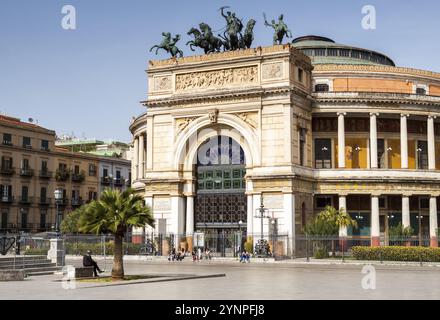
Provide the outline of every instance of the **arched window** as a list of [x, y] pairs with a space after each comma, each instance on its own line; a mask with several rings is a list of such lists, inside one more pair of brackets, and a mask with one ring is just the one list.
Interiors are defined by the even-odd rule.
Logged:
[[329, 86], [330, 85], [326, 84], [320, 83], [322, 84], [316, 84], [315, 87], [315, 91], [318, 92], [328, 92], [329, 90]]

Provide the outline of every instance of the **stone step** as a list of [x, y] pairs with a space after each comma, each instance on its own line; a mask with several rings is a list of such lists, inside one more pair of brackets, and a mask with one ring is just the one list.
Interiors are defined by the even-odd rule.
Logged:
[[45, 263], [49, 261], [50, 263], [50, 260], [46, 258], [44, 259], [34, 259], [36, 260], [30, 259], [19, 259], [7, 261], [0, 261], [0, 266], [5, 265], [14, 264], [21, 264], [38, 263]]
[[62, 268], [63, 267], [52, 266], [48, 266], [46, 267], [28, 268], [22, 270], [24, 270], [26, 274], [31, 274], [37, 272], [56, 272], [61, 270]]
[[56, 266], [56, 264], [49, 261], [48, 262], [42, 263], [36, 263], [16, 264], [12, 264], [4, 265], [0, 266], [0, 270], [13, 269], [25, 269], [34, 268], [51, 267]]
[[0, 264], [4, 262], [9, 262], [9, 261], [13, 262], [14, 260], [17, 261], [29, 261], [42, 260], [46, 260], [47, 258], [47, 256], [24, 256], [20, 255], [15, 257], [13, 256], [0, 256]]

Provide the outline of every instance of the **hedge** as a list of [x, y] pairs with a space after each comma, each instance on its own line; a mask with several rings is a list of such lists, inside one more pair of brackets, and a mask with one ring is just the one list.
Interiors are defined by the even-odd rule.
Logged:
[[397, 261], [415, 261], [436, 262], [440, 262], [440, 248], [424, 247], [417, 247], [395, 246], [374, 247], [356, 246], [351, 248], [354, 258], [358, 260]]
[[[70, 242], [65, 242], [65, 248], [66, 254], [75, 255], [82, 255], [86, 254], [89, 249], [92, 253], [92, 255], [103, 255], [104, 253], [103, 247], [102, 243], [97, 243], [77, 242], [74, 241]], [[124, 254], [135, 255], [139, 254], [140, 250], [143, 245], [142, 244], [124, 243], [123, 246]], [[114, 242], [106, 242], [105, 251], [105, 255], [113, 255], [114, 251]]]

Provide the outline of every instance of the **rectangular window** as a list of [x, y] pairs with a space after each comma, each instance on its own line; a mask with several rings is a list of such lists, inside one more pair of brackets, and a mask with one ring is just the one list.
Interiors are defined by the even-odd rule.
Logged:
[[302, 83], [303, 83], [303, 70], [300, 68], [298, 68], [298, 81]]
[[3, 229], [7, 229], [8, 225], [8, 213], [7, 209], [3, 209], [1, 213], [1, 228]]
[[417, 87], [416, 90], [416, 94], [419, 95], [426, 95], [426, 89], [422, 87]]
[[329, 47], [328, 52], [328, 56], [338, 56], [338, 49], [331, 48], [331, 50]]
[[418, 169], [420, 169], [424, 170], [428, 169], [428, 158], [427, 145], [427, 141], [417, 141], [417, 147], [416, 152], [417, 150]]
[[299, 141], [300, 155], [299, 153], [300, 159], [300, 164], [301, 166], [305, 166], [306, 165], [305, 163], [306, 157], [305, 157], [306, 139], [306, 134], [307, 130], [304, 128], [300, 128], [299, 133]]
[[40, 227], [41, 229], [45, 229], [46, 228], [47, 218], [46, 220], [47, 214], [47, 210], [45, 209], [40, 209]]
[[378, 161], [377, 159], [378, 167], [379, 168], [385, 168], [385, 143], [384, 139], [377, 139], [377, 153]]
[[28, 225], [28, 210], [26, 208], [22, 208], [21, 211], [21, 227], [22, 229], [26, 229]]
[[45, 151], [49, 151], [49, 141], [47, 140], [41, 140], [41, 149]]
[[331, 155], [332, 155], [331, 144], [331, 139], [315, 139], [315, 168], [318, 169], [328, 169], [332, 168]]
[[29, 170], [30, 169], [29, 160], [30, 159], [22, 159], [22, 162], [21, 169], [25, 170]]
[[11, 157], [7, 157], [3, 156], [2, 159], [2, 169], [7, 170], [11, 170], [12, 168], [12, 159]]
[[74, 174], [80, 174], [80, 166], [79, 165], [75, 165], [74, 168]]
[[22, 186], [22, 193], [21, 191], [22, 198], [23, 200], [27, 200], [28, 198], [28, 186]]
[[89, 164], [89, 176], [96, 176], [96, 166], [93, 164]]
[[12, 135], [8, 133], [4, 133], [3, 136], [3, 144], [5, 145], [12, 146]]
[[48, 165], [47, 161], [43, 160], [41, 163], [41, 171], [43, 172], [47, 172], [48, 170]]
[[116, 170], [116, 179], [121, 179], [121, 171], [120, 170]]
[[107, 168], [103, 168], [103, 177], [106, 178], [108, 177], [108, 169]]
[[40, 192], [40, 202], [42, 203], [46, 203], [47, 192], [47, 188], [45, 187], [41, 187]]
[[22, 147], [25, 148], [31, 148], [31, 138], [29, 137], [23, 137], [23, 142]]
[[59, 171], [63, 171], [61, 172], [67, 171], [67, 164], [63, 163], [59, 163]]

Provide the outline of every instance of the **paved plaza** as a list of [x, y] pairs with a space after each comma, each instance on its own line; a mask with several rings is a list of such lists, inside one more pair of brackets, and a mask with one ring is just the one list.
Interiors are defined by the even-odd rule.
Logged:
[[[157, 261], [140, 262], [126, 261], [125, 266], [126, 274], [158, 274], [164, 276], [155, 282], [93, 287], [79, 285], [77, 289], [69, 290], [63, 289], [60, 275], [50, 276], [31, 277], [22, 282], [4, 282], [0, 284], [0, 299], [155, 299], [165, 300], [182, 299], [199, 300], [210, 299], [251, 299], [384, 299], [440, 299], [440, 267], [423, 266], [375, 266], [376, 274], [376, 290], [366, 290], [362, 288], [362, 265], [343, 265], [268, 263], [260, 264], [256, 263], [242, 264], [235, 262], [222, 262], [204, 261], [194, 263], [190, 261], [179, 262]], [[202, 278], [182, 280], [178, 277], [186, 276], [209, 276]], [[111, 262], [107, 260], [106, 270], [110, 270]], [[79, 259], [67, 263], [78, 265]], [[102, 267], [105, 261], [98, 260]]]

